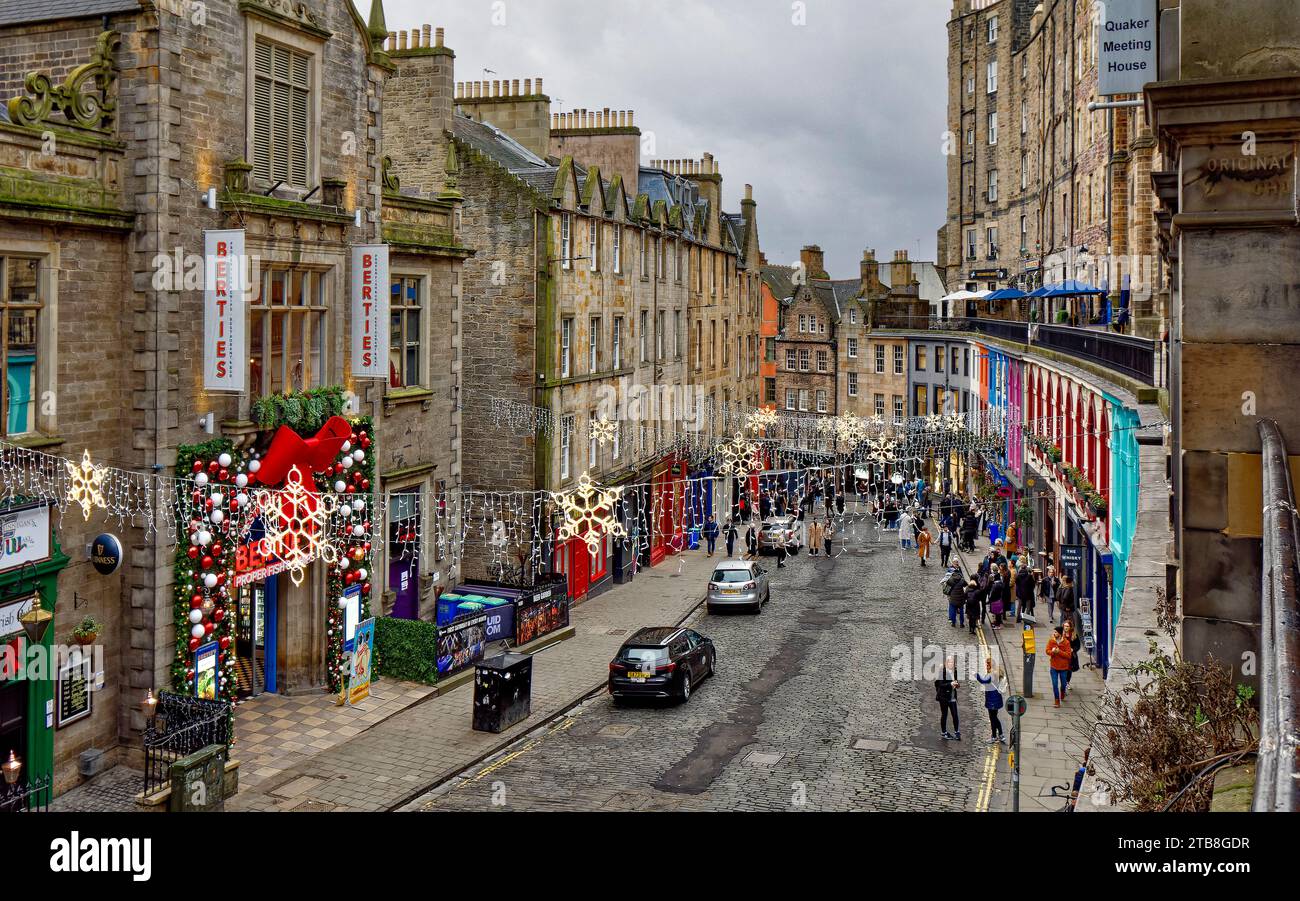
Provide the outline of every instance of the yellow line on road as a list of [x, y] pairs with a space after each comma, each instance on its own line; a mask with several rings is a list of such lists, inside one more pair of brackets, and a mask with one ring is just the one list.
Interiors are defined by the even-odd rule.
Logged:
[[531, 751], [552, 735], [560, 731], [567, 731], [576, 721], [576, 716], [567, 716], [564, 720], [554, 725], [545, 733], [529, 741], [523, 746], [517, 750], [505, 755], [482, 769], [469, 781], [476, 782], [488, 775], [502, 768], [517, 758]]
[[[980, 790], [977, 799], [976, 812], [987, 812], [990, 807], [997, 770], [997, 765], [1002, 748], [1001, 743], [993, 743], [987, 747], [980, 784]], [[982, 656], [986, 658], [990, 656], [988, 644], [984, 634], [982, 624], [978, 624], [976, 632], [981, 648]]]

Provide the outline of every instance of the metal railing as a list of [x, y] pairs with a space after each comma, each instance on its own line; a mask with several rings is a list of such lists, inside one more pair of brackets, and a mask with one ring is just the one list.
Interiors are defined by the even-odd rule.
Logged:
[[171, 784], [171, 764], [212, 744], [220, 744], [229, 747], [232, 735], [232, 718], [230, 705], [226, 703], [161, 692], [155, 716], [146, 725], [144, 736], [144, 795], [152, 795]]
[[1262, 419], [1257, 423], [1261, 439], [1263, 490], [1263, 528], [1262, 611], [1260, 635], [1260, 736], [1253, 804], [1253, 811], [1300, 812], [1300, 558], [1297, 551], [1300, 532], [1285, 443], [1275, 421]]
[[8, 785], [0, 783], [0, 814], [15, 812], [43, 812], [48, 809], [52, 791], [52, 778], [47, 775], [34, 780]]
[[1156, 384], [1155, 376], [1158, 344], [1151, 340], [1094, 329], [1032, 323], [1016, 320], [974, 317], [956, 317], [945, 319], [930, 316], [884, 315], [875, 320], [875, 328], [922, 331], [962, 331], [1061, 352], [1069, 356], [1090, 361], [1148, 385]]

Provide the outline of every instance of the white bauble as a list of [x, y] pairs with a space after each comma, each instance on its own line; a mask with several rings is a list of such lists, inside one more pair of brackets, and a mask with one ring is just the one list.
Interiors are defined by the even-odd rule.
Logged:
[[210, 514], [211, 521], [215, 524], [220, 524], [224, 519], [225, 513], [219, 509], [215, 509]]
[[345, 456], [340, 459], [340, 463], [345, 469], [350, 468], [353, 464], [353, 459], [349, 456]]
[[203, 626], [199, 624], [195, 624], [191, 630], [191, 636], [194, 638], [199, 639], [203, 638], [205, 634], [205, 630]]
[[200, 530], [197, 534], [198, 542], [200, 546], [206, 546], [210, 544], [212, 540], [212, 533], [206, 530]]
[[246, 493], [240, 492], [236, 497], [236, 502], [240, 507], [246, 506], [249, 502], [249, 497]]
[[349, 564], [349, 560], [346, 556], [342, 557], [338, 560], [338, 567], [342, 570], [348, 569]]
[[250, 473], [256, 473], [261, 469], [261, 464], [259, 460], [254, 459], [249, 462], [247, 467]]
[[346, 610], [349, 602], [347, 598], [340, 598], [337, 603], [338, 608], [341, 610]]
[[337, 493], [345, 493], [347, 487], [346, 482], [342, 480], [335, 481], [334, 488]]
[[219, 465], [223, 468], [228, 468], [232, 462], [232, 458], [230, 454], [226, 453], [219, 454], [218, 461]]
[[358, 463], [364, 461], [365, 457], [365, 451], [361, 449], [358, 449], [354, 451], [353, 450], [352, 455], [353, 459]]
[[240, 488], [246, 487], [248, 483], [248, 479], [247, 475], [243, 473], [236, 474], [235, 482], [236, 486]]
[[209, 573], [204, 576], [204, 583], [207, 588], [211, 589], [216, 587], [218, 582], [217, 574]]
[[198, 624], [202, 622], [203, 614], [202, 610], [197, 608], [192, 608], [189, 614], [189, 621], [193, 624]]
[[208, 475], [204, 472], [200, 472], [195, 475], [194, 480], [196, 485], [203, 486], [209, 482]]
[[368, 571], [364, 568], [358, 569], [358, 575], [359, 579], [363, 581], [367, 579], [368, 575]]
[[360, 524], [353, 526], [352, 532], [354, 536], [359, 537], [364, 536], [365, 532], [364, 526]]
[[365, 500], [358, 498], [353, 501], [351, 505], [354, 512], [362, 512], [365, 508]]
[[349, 440], [345, 440], [341, 447], [342, 452], [347, 453], [351, 448], [351, 443]]

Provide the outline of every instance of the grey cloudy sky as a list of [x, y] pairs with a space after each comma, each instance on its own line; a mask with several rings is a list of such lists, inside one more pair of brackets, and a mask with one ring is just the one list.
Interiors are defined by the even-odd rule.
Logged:
[[[457, 81], [542, 77], [554, 111], [578, 109], [633, 109], [642, 132], [654, 132], [656, 158], [697, 158], [707, 150], [721, 163], [725, 209], [737, 211], [745, 183], [754, 185], [762, 247], [771, 262], [792, 262], [804, 243], [821, 244], [832, 277], [854, 277], [865, 246], [887, 259], [904, 247], [916, 258], [934, 260], [936, 232], [945, 214], [945, 169], [940, 149], [946, 109], [946, 28], [952, 0], [626, 0], [385, 0], [386, 22], [392, 32], [427, 24], [446, 28], [446, 43], [455, 51]], [[371, 0], [356, 0], [364, 16]], [[802, 5], [806, 24], [794, 24]]]

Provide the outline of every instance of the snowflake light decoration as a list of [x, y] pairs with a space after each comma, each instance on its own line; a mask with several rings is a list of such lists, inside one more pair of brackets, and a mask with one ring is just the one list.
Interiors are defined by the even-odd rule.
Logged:
[[68, 501], [81, 507], [84, 519], [88, 522], [92, 508], [106, 508], [107, 504], [103, 492], [103, 485], [108, 472], [108, 467], [92, 463], [88, 448], [84, 449], [82, 458], [79, 464], [65, 458], [64, 463], [71, 480], [66, 495]]
[[925, 420], [924, 427], [927, 432], [935, 433], [941, 430], [943, 426], [943, 418], [938, 414], [929, 414]]
[[591, 421], [589, 427], [589, 434], [601, 447], [614, 440], [618, 432], [619, 424], [602, 416]]
[[619, 538], [627, 537], [626, 527], [615, 516], [616, 505], [622, 494], [622, 487], [603, 487], [595, 485], [585, 471], [579, 478], [577, 486], [568, 492], [550, 494], [563, 514], [563, 522], [557, 531], [557, 540], [562, 541], [577, 537], [585, 542], [592, 553], [596, 553], [604, 536], [609, 535]]
[[733, 438], [717, 446], [718, 462], [714, 472], [724, 476], [744, 476], [760, 471], [763, 467], [759, 454], [759, 446], [745, 439], [743, 435], [737, 433]]
[[263, 520], [266, 536], [260, 541], [260, 552], [267, 556], [277, 556], [285, 563], [295, 586], [302, 585], [307, 564], [319, 558], [333, 564], [338, 558], [338, 549], [324, 537], [327, 523], [338, 508], [338, 502], [334, 494], [319, 495], [304, 486], [304, 477], [298, 466], [290, 468], [283, 490], [259, 492], [255, 502]]
[[852, 447], [862, 442], [866, 437], [866, 428], [862, 419], [851, 414], [843, 414], [835, 419], [835, 430], [837, 439]]
[[749, 415], [747, 425], [749, 430], [754, 433], [759, 433], [775, 427], [779, 421], [775, 408], [763, 408], [754, 411]]
[[956, 433], [965, 429], [965, 417], [959, 413], [953, 412], [945, 415], [944, 420], [944, 426], [947, 431], [951, 433]]
[[868, 457], [872, 462], [882, 466], [896, 462], [895, 452], [896, 442], [888, 436], [883, 435], [878, 437], [868, 439]]

